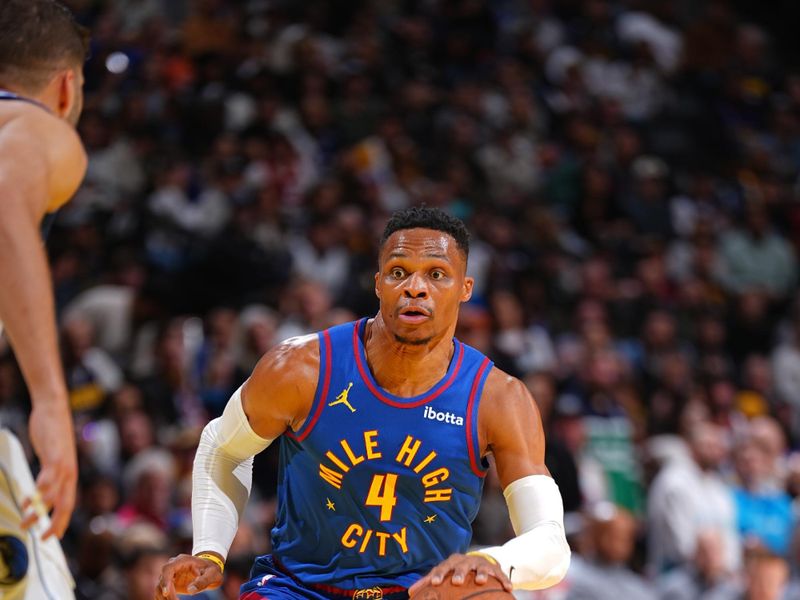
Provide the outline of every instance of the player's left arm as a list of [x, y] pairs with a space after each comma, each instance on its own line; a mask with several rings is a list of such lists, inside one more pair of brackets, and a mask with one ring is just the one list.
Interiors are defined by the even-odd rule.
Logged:
[[507, 588], [542, 589], [556, 584], [565, 576], [570, 560], [570, 550], [566, 540], [563, 522], [563, 503], [557, 486], [551, 477], [544, 463], [545, 440], [539, 413], [534, 400], [522, 382], [495, 368], [489, 374], [482, 396], [478, 418], [480, 443], [483, 453], [493, 453], [516, 537], [504, 544], [466, 555], [455, 554], [439, 565], [410, 589], [412, 594], [428, 582], [438, 585], [451, 572], [454, 585], [462, 584], [470, 571], [476, 571], [475, 583], [485, 583], [490, 575], [499, 579]]
[[484, 549], [484, 553], [494, 559], [517, 589], [544, 589], [561, 581], [566, 574], [570, 561], [570, 549], [565, 537], [563, 503], [559, 490], [544, 463], [545, 441], [541, 419], [536, 403], [525, 385], [519, 380], [495, 368], [487, 379], [479, 412], [479, 424], [482, 447], [493, 454], [511, 520], [516, 536], [501, 546]]

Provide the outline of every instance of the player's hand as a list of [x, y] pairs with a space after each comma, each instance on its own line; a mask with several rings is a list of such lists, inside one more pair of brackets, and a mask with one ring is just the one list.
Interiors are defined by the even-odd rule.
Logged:
[[43, 534], [43, 539], [56, 534], [60, 539], [66, 530], [75, 506], [77, 478], [78, 473], [76, 449], [72, 418], [66, 397], [63, 402], [34, 402], [29, 422], [29, 430], [30, 440], [41, 465], [41, 469], [36, 481], [37, 497], [25, 499], [22, 507], [24, 515], [22, 528], [27, 528], [33, 525], [39, 517], [53, 509], [50, 526]]
[[424, 577], [413, 584], [409, 590], [409, 595], [413, 596], [417, 591], [429, 583], [435, 586], [440, 585], [449, 575], [453, 585], [462, 585], [470, 571], [475, 571], [475, 583], [481, 585], [487, 583], [490, 577], [499, 580], [505, 589], [511, 593], [513, 585], [498, 565], [481, 555], [454, 554], [435, 567]]
[[223, 575], [218, 565], [209, 560], [185, 554], [181, 554], [170, 559], [163, 567], [155, 593], [154, 600], [178, 600], [178, 594], [195, 594], [202, 591], [219, 587], [223, 581]]

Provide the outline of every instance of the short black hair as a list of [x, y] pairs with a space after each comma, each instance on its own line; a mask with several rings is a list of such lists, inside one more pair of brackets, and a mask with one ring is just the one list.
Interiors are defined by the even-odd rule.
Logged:
[[397, 231], [418, 228], [430, 229], [443, 232], [451, 236], [456, 242], [457, 246], [463, 253], [466, 259], [469, 253], [469, 233], [463, 221], [446, 213], [440, 209], [421, 206], [399, 210], [395, 212], [388, 221], [381, 238], [380, 247], [382, 248], [390, 236]]
[[77, 23], [71, 11], [58, 0], [1, 0], [0, 5], [0, 85], [18, 86], [30, 93], [36, 93], [45, 86], [57, 70], [83, 64], [87, 57], [89, 48], [89, 34], [87, 29]]

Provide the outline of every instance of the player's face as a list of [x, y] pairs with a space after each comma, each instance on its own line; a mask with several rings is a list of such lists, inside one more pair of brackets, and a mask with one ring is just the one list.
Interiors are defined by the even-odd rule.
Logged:
[[380, 311], [383, 320], [398, 342], [414, 345], [426, 344], [438, 336], [444, 335], [454, 330], [460, 303], [470, 299], [473, 283], [472, 278], [466, 276], [466, 259], [451, 236], [443, 232], [429, 229], [418, 228], [398, 231], [391, 235], [382, 248], [380, 258], [380, 270], [376, 275], [376, 293], [380, 301]]

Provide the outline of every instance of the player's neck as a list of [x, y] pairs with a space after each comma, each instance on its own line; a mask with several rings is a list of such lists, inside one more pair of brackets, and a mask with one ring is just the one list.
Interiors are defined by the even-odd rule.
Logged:
[[27, 98], [28, 94], [25, 93], [16, 86], [7, 82], [0, 80], [0, 91], [11, 93], [20, 97]]
[[368, 365], [377, 383], [387, 391], [398, 396], [411, 397], [425, 392], [436, 384], [447, 372], [453, 353], [453, 333], [432, 340], [425, 345], [412, 345], [397, 341], [385, 325], [379, 315], [367, 323], [364, 342]]
[[51, 106], [39, 95], [33, 95], [28, 91], [13, 85], [7, 85], [0, 81], [0, 92], [6, 92], [15, 95], [21, 99], [39, 106], [48, 112], [53, 113], [55, 112]]

